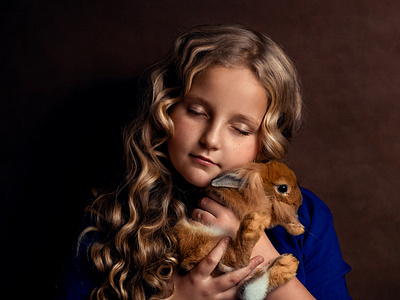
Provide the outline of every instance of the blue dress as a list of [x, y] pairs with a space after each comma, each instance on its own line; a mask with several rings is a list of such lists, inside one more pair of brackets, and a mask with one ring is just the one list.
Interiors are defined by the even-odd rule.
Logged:
[[299, 280], [316, 299], [351, 299], [348, 293], [345, 276], [351, 269], [350, 267], [342, 258], [338, 240], [333, 224], [332, 214], [326, 204], [310, 191], [302, 188], [303, 202], [298, 211], [298, 215], [300, 222], [305, 226], [305, 233], [298, 236], [293, 236], [287, 233], [283, 227], [279, 226], [266, 231], [271, 242], [280, 254], [287, 253], [292, 253], [300, 262], [297, 274]]
[[[299, 236], [293, 236], [287, 233], [283, 227], [279, 226], [266, 231], [269, 238], [279, 253], [291, 253], [300, 261], [297, 277], [300, 281], [317, 300], [330, 299], [335, 300], [352, 298], [348, 294], [345, 275], [352, 269], [342, 258], [338, 240], [333, 224], [332, 216], [328, 207], [315, 195], [311, 192], [302, 188], [303, 202], [298, 211], [299, 220], [305, 227], [305, 233]], [[99, 280], [97, 272], [87, 256], [88, 250], [92, 242], [96, 240], [96, 234], [90, 232], [81, 245], [78, 255], [73, 256], [68, 264], [66, 273], [62, 284], [60, 285], [58, 299], [79, 300], [89, 299], [91, 291]]]

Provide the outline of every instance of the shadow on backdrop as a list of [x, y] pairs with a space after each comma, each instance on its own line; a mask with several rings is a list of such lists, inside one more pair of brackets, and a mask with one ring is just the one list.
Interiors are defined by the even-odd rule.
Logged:
[[[7, 237], [6, 244], [11, 246], [9, 256], [24, 258], [16, 261], [6, 261], [6, 269], [10, 271], [11, 287], [6, 287], [10, 292], [14, 287], [18, 293], [12, 292], [13, 296], [18, 295], [18, 299], [26, 299], [31, 295], [38, 295], [40, 299], [52, 299], [55, 295], [57, 282], [65, 260], [70, 254], [81, 224], [84, 208], [92, 198], [92, 188], [103, 191], [115, 188], [124, 175], [122, 132], [123, 126], [137, 113], [137, 79], [123, 82], [111, 82], [98, 84], [70, 94], [66, 100], [67, 106], [53, 122], [48, 124], [46, 139], [37, 146], [39, 151], [37, 163], [28, 176], [29, 181], [23, 192], [22, 206], [17, 211], [18, 218], [12, 220], [13, 234]], [[21, 269], [26, 286], [21, 290]]]

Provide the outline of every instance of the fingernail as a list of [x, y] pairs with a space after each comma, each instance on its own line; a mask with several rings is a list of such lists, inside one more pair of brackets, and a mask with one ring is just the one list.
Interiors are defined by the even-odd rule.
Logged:
[[228, 244], [231, 242], [231, 237], [227, 236], [229, 237], [225, 237], [224, 240], [225, 243]]
[[260, 256], [256, 258], [256, 261], [257, 265], [261, 264], [264, 260], [265, 259], [261, 256]]

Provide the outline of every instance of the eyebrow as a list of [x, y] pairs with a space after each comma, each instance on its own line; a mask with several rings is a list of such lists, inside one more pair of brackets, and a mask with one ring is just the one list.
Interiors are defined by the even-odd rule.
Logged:
[[253, 118], [251, 116], [247, 116], [242, 114], [239, 114], [233, 118], [243, 122], [248, 123], [251, 128], [252, 126], [254, 130], [258, 129], [261, 125], [262, 121], [262, 119], [260, 123], [259, 123]]
[[195, 95], [186, 95], [183, 100], [184, 101], [188, 99], [188, 100], [192, 100], [192, 99], [196, 101], [196, 102], [200, 102], [202, 104], [206, 106], [209, 106], [209, 102], [207, 101], [203, 98], [199, 96]]
[[[259, 123], [251, 116], [246, 115], [239, 113], [235, 115], [233, 119], [235, 120], [242, 121], [248, 123], [252, 127], [254, 127], [254, 129], [258, 129], [261, 125], [262, 121]], [[187, 98], [189, 100], [193, 100], [198, 103], [207, 107], [208, 107], [210, 106], [209, 102], [205, 99], [199, 96], [195, 95], [186, 95], [183, 100], [184, 102]]]

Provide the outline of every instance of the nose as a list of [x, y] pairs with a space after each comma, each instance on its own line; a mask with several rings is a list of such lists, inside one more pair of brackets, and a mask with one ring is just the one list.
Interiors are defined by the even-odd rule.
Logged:
[[213, 123], [215, 124], [211, 124], [205, 128], [200, 139], [200, 143], [206, 148], [210, 150], [218, 150], [221, 146], [221, 127], [219, 124]]

